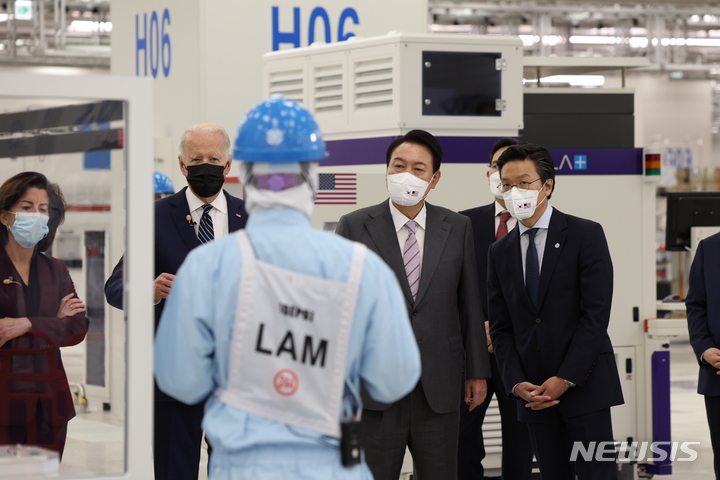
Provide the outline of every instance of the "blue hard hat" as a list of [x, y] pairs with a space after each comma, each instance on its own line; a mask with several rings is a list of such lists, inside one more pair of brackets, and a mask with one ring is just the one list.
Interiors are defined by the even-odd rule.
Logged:
[[263, 162], [273, 163], [284, 162], [300, 162], [324, 159], [327, 155], [321, 132], [313, 116], [304, 106], [281, 95], [275, 95], [257, 104], [248, 111], [240, 122], [234, 147], [233, 158], [248, 163]]
[[170, 178], [166, 175], [159, 172], [154, 172], [154, 193], [157, 194], [170, 193], [174, 193], [174, 187], [172, 182]]

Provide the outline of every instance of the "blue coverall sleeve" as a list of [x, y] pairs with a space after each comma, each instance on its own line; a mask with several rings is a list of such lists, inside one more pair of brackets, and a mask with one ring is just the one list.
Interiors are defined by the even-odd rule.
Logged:
[[[407, 395], [415, 386], [419, 380], [421, 371], [420, 356], [416, 341], [408, 315], [403, 293], [396, 277], [390, 268], [372, 252], [368, 250], [368, 257], [362, 280], [359, 299], [362, 302], [372, 290], [374, 299], [370, 308], [360, 374], [371, 397], [380, 402], [391, 403]], [[358, 305], [363, 308], [369, 306]]]

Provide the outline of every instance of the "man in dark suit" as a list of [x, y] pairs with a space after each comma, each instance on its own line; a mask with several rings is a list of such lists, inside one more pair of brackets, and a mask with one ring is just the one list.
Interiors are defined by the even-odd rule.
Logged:
[[720, 234], [715, 234], [699, 242], [690, 270], [689, 289], [686, 300], [687, 316], [690, 340], [699, 364], [698, 393], [705, 396], [705, 403], [714, 457], [715, 478], [720, 478], [720, 459], [718, 453], [720, 449], [720, 348], [720, 298], [717, 294], [720, 290]]
[[362, 433], [367, 462], [376, 480], [398, 480], [406, 446], [410, 449], [418, 477], [424, 480], [448, 480], [456, 477], [460, 384], [464, 364], [467, 372], [465, 401], [473, 408], [482, 403], [486, 394], [486, 378], [491, 375], [483, 327], [484, 319], [477, 291], [478, 283], [471, 226], [468, 217], [424, 202], [428, 193], [439, 181], [442, 150], [435, 137], [425, 131], [413, 130], [390, 144], [386, 154], [388, 201], [356, 211], [341, 218], [336, 232], [349, 239], [363, 243], [381, 256], [397, 275], [405, 295], [408, 310], [421, 355], [422, 376], [412, 393], [392, 405], [380, 403], [363, 394]]
[[502, 436], [502, 478], [506, 480], [527, 480], [531, 479], [533, 454], [527, 426], [517, 420], [517, 402], [505, 394], [506, 390], [499, 373], [489, 332], [486, 283], [488, 250], [491, 244], [503, 237], [516, 226], [517, 220], [508, 214], [500, 189], [500, 177], [497, 165], [498, 158], [508, 147], [519, 144], [517, 140], [507, 137], [498, 140], [491, 149], [489, 168], [487, 173], [489, 189], [495, 200], [492, 204], [458, 212], [469, 217], [472, 223], [479, 284], [479, 293], [485, 318], [485, 329], [492, 374], [491, 379], [488, 383], [486, 400], [472, 412], [463, 401], [460, 405], [460, 429], [458, 445], [458, 480], [482, 480], [484, 476], [484, 468], [482, 462], [486, 455], [482, 427], [493, 393], [496, 395], [501, 416]]
[[[230, 139], [223, 128], [214, 124], [198, 124], [185, 131], [181, 139], [179, 161], [181, 170], [187, 179], [189, 186], [177, 193], [154, 202], [155, 214], [155, 325], [156, 329], [177, 271], [189, 252], [201, 244], [244, 227], [247, 219], [243, 201], [222, 190], [223, 181], [231, 169]], [[204, 401], [194, 405], [186, 405], [161, 392], [156, 385], [154, 420], [154, 467], [156, 480], [197, 480], [202, 436], [201, 422], [203, 417]], [[122, 257], [105, 285], [106, 299], [111, 306], [123, 309], [123, 261]]]
[[518, 398], [518, 419], [528, 423], [533, 449], [543, 477], [555, 480], [574, 480], [576, 472], [580, 480], [617, 478], [617, 470], [614, 455], [609, 455], [599, 462], [595, 455], [588, 462], [580, 455], [574, 463], [570, 461], [573, 443], [580, 442], [587, 451], [591, 442], [613, 441], [610, 407], [624, 403], [612, 346], [607, 330], [611, 310], [613, 275], [612, 263], [602, 227], [597, 223], [562, 213], [548, 205], [556, 181], [553, 160], [545, 148], [528, 145], [516, 145], [508, 148], [498, 160], [505, 203], [510, 213], [519, 220], [518, 228], [491, 245], [488, 260], [488, 312], [493, 346], [507, 394]]

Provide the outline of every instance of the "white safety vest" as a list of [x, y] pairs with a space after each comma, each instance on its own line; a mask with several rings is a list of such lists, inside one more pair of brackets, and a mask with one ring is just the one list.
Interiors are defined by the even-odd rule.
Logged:
[[237, 234], [243, 261], [241, 279], [229, 360], [228, 384], [226, 389], [219, 389], [215, 392], [223, 402], [241, 410], [283, 423], [312, 430], [336, 438], [340, 437], [339, 421], [344, 390], [348, 344], [354, 318], [366, 247], [355, 243], [348, 282], [338, 282], [297, 273], [257, 260], [246, 233], [242, 231]]

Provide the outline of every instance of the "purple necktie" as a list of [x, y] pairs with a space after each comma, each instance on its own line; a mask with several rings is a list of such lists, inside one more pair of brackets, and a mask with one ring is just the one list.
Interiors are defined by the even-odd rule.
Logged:
[[418, 225], [415, 221], [411, 220], [404, 225], [409, 232], [408, 236], [405, 243], [403, 257], [404, 265], [407, 278], [411, 293], [414, 300], [418, 292], [420, 273], [420, 249], [415, 235]]

